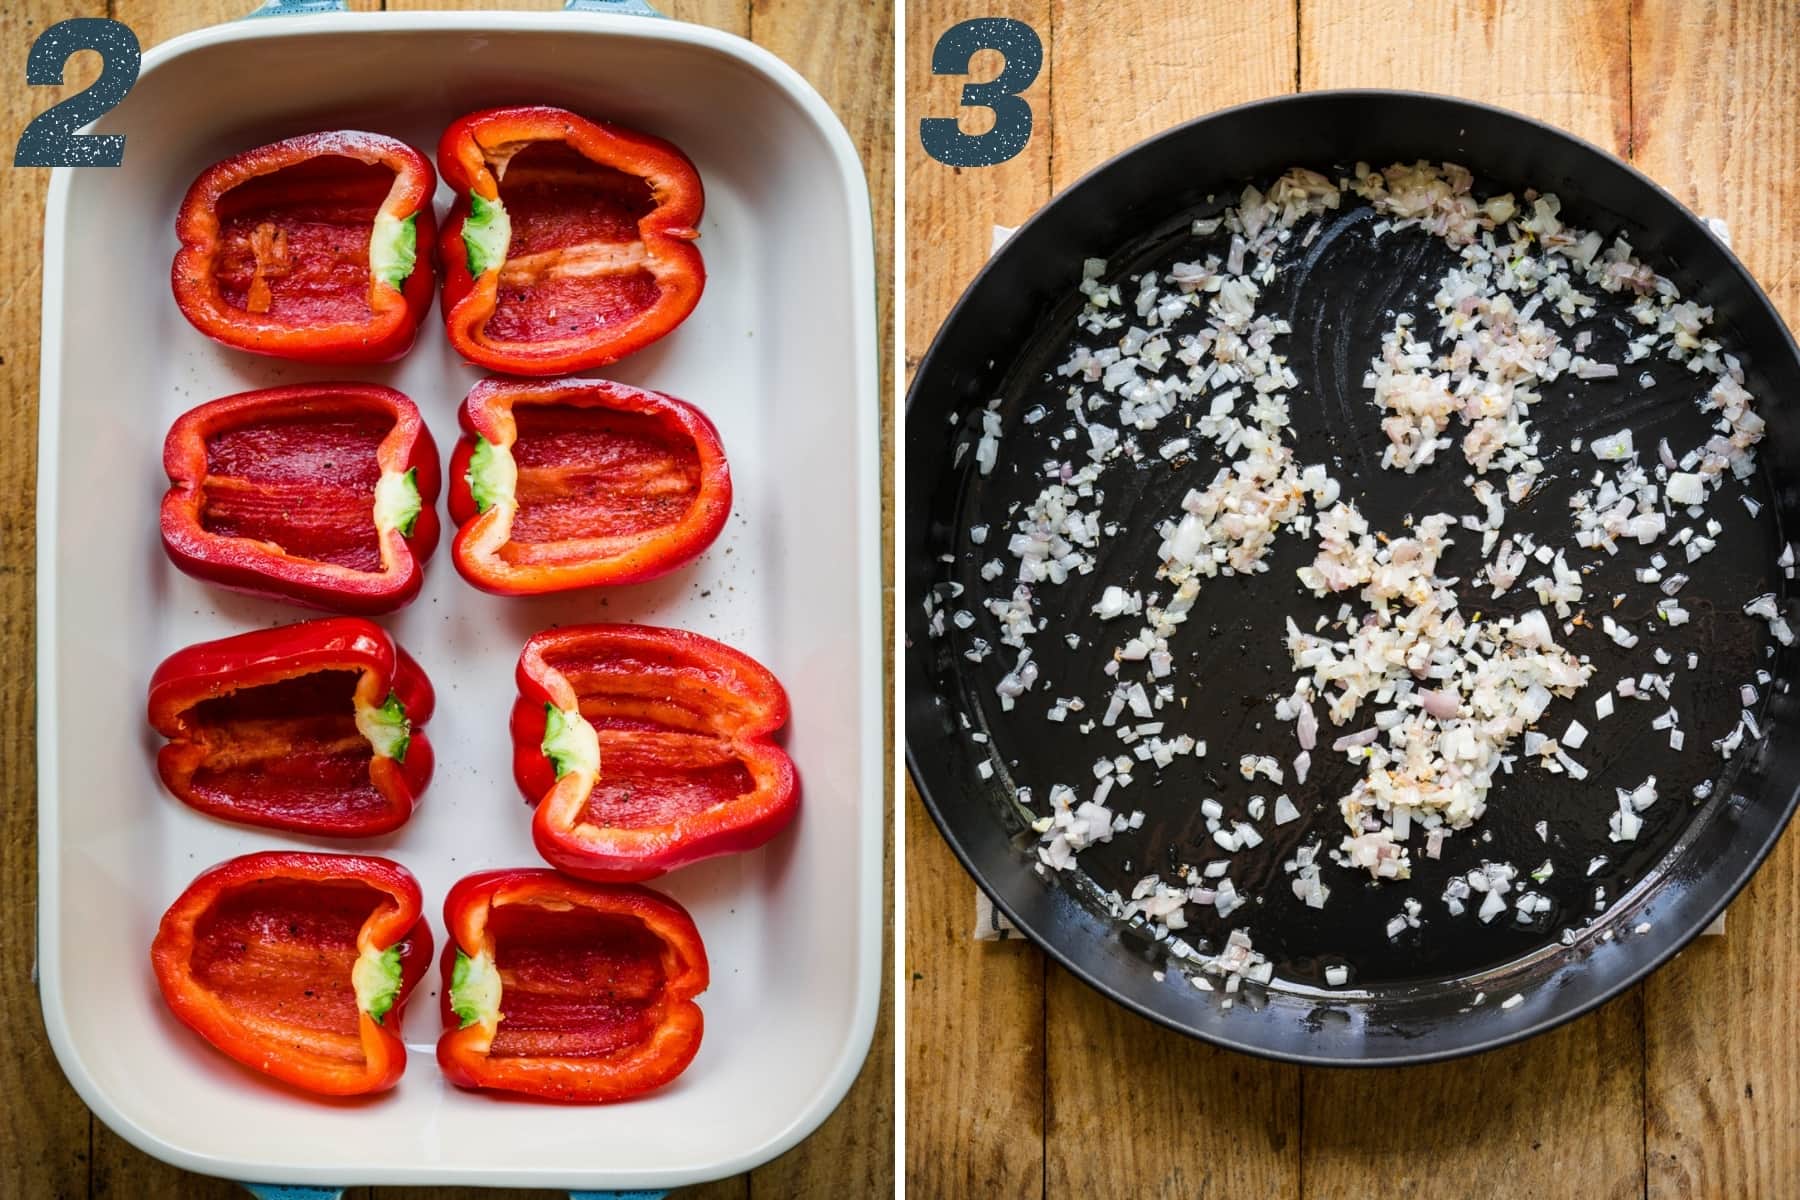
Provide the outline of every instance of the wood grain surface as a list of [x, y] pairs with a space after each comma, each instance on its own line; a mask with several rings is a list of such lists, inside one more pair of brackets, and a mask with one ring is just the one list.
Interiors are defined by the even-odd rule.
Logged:
[[[1794, 1002], [1800, 971], [1800, 840], [1792, 830], [1732, 909], [1727, 936], [1698, 943], [1645, 984], [1646, 1194], [1652, 1200], [1722, 1196], [1779, 1196], [1800, 1190], [1800, 1018]], [[1635, 162], [1695, 210], [1725, 217], [1732, 231], [1734, 248], [1762, 283], [1792, 330], [1800, 327], [1800, 108], [1800, 10], [1783, 3], [1689, 6], [1664, 0], [1639, 0], [1632, 9], [1633, 149]]]
[[[907, 1034], [904, 1056], [909, 1138], [907, 1169], [908, 1193], [923, 1196], [1035, 1196], [1043, 1190], [1045, 1113], [1044, 962], [1035, 952], [982, 954], [974, 941], [971, 886], [908, 783], [906, 790]], [[953, 171], [925, 157], [915, 132], [918, 116], [954, 113], [962, 80], [930, 74], [925, 68], [936, 33], [956, 22], [982, 16], [1011, 16], [1043, 31], [1051, 20], [1048, 0], [999, 3], [969, 0], [921, 6], [914, 0], [907, 19], [906, 121], [902, 122], [908, 295], [904, 316], [908, 377], [945, 312], [987, 257], [990, 242], [981, 233], [993, 224], [1018, 225], [1051, 195], [1049, 139], [1040, 128], [1021, 155], [993, 168]], [[998, 67], [998, 59], [984, 51], [973, 65], [987, 79]], [[1042, 82], [1026, 93], [1042, 121]], [[991, 118], [975, 124], [962, 117], [965, 130], [978, 133]], [[934, 1135], [914, 1144], [919, 1129]]]
[[[973, 889], [909, 786], [906, 801], [907, 1183], [929, 1197], [1564, 1197], [1800, 1197], [1800, 1028], [1792, 998], [1800, 979], [1800, 837], [1791, 832], [1732, 912], [1729, 935], [1697, 944], [1649, 981], [1575, 1024], [1477, 1060], [1402, 1071], [1308, 1071], [1210, 1050], [1112, 1006], [1022, 941], [973, 941]], [[1695, 209], [1728, 218], [1737, 250], [1794, 326], [1800, 306], [1800, 4], [1655, 0], [1268, 0], [963, 2], [912, 0], [906, 12], [906, 352], [909, 371], [988, 252], [990, 224], [1016, 225], [1089, 168], [1158, 130], [1228, 104], [1303, 89], [1381, 85], [1444, 92], [1501, 104], [1559, 125], [1633, 161]], [[919, 117], [955, 113], [962, 78], [929, 75], [930, 49], [944, 29], [972, 15], [1012, 16], [1034, 26], [1046, 46], [1046, 68], [1026, 95], [1037, 123], [1024, 155], [996, 168], [953, 170], [925, 157], [915, 136]], [[998, 63], [975, 62], [975, 78], [990, 78]]]
[[[0, 1005], [10, 1014], [0, 1067], [0, 1198], [28, 1200], [87, 1197], [133, 1200], [227, 1200], [245, 1195], [236, 1184], [180, 1171], [142, 1154], [93, 1118], [65, 1081], [44, 1035], [33, 972], [36, 883], [34, 672], [34, 535], [31, 521], [12, 517], [0, 525], [0, 656], [8, 682], [0, 694], [0, 785], [11, 802], [0, 811], [0, 895], [13, 918], [0, 923]], [[882, 459], [892, 439], [892, 345], [887, 335], [891, 302], [893, 191], [893, 7], [890, 0], [822, 7], [805, 0], [654, 0], [670, 17], [711, 25], [754, 40], [789, 62], [820, 91], [845, 123], [866, 165], [875, 214], [882, 355]], [[810, 1139], [755, 1172], [674, 1193], [684, 1200], [748, 1200], [753, 1197], [837, 1200], [890, 1195], [894, 1176], [892, 998], [886, 990], [869, 1060], [842, 1105]], [[99, 65], [91, 53], [73, 60], [63, 89], [23, 87], [24, 48], [49, 24], [74, 16], [110, 16], [130, 24], [145, 48], [192, 29], [246, 15], [255, 0], [29, 0], [0, 6], [0, 45], [16, 55], [4, 96], [5, 128], [16, 132], [34, 114], [92, 82]], [[29, 235], [0, 240], [0, 263], [10, 284], [0, 308], [0, 406], [11, 429], [35, 430], [43, 207], [48, 171], [13, 169], [9, 199]], [[0, 471], [9, 513], [30, 513], [35, 492], [35, 436], [0, 438]], [[422, 1188], [351, 1188], [349, 1200], [548, 1200], [565, 1192]], [[560, 9], [560, 0], [386, 0], [349, 0], [351, 9]], [[891, 629], [892, 582], [884, 552], [884, 620]], [[883, 480], [884, 537], [891, 537], [891, 487]]]

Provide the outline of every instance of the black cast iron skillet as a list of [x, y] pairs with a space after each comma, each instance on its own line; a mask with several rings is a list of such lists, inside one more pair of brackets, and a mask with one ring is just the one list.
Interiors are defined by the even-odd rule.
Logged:
[[[1411, 93], [1350, 91], [1275, 98], [1218, 113], [1162, 133], [1086, 175], [1015, 233], [962, 297], [919, 367], [908, 399], [905, 616], [907, 764], [931, 814], [964, 866], [1014, 924], [1076, 975], [1122, 1005], [1194, 1037], [1267, 1057], [1311, 1064], [1411, 1064], [1478, 1052], [1535, 1034], [1598, 1006], [1673, 956], [1723, 909], [1767, 855], [1800, 799], [1791, 659], [1740, 608], [1754, 593], [1788, 590], [1774, 562], [1800, 503], [1792, 472], [1800, 431], [1800, 351], [1755, 281], [1696, 216], [1627, 164], [1550, 126], [1476, 103]], [[1762, 512], [1739, 511], [1735, 484], [1711, 506], [1730, 528], [1681, 595], [1695, 622], [1676, 646], [1703, 651], [1699, 669], [1679, 671], [1674, 700], [1690, 733], [1679, 755], [1630, 700], [1609, 723], [1594, 720], [1592, 696], [1620, 675], [1650, 668], [1646, 643], [1630, 653], [1588, 637], [1597, 677], [1580, 699], [1555, 705], [1539, 727], [1555, 736], [1573, 715], [1595, 732], [1581, 757], [1596, 773], [1585, 786], [1529, 768], [1499, 784], [1476, 831], [1451, 838], [1441, 864], [1421, 859], [1406, 894], [1327, 868], [1334, 895], [1322, 913], [1291, 901], [1279, 864], [1301, 840], [1342, 836], [1332, 801], [1355, 777], [1324, 752], [1307, 789], [1290, 789], [1308, 816], [1232, 867], [1264, 901], [1247, 915], [1256, 946], [1279, 964], [1272, 987], [1248, 986], [1231, 1008], [1194, 987], [1149, 934], [1103, 916], [1097, 895], [1206, 854], [1197, 796], [1216, 794], [1231, 808], [1253, 790], [1235, 775], [1241, 749], [1292, 756], [1292, 730], [1272, 725], [1268, 700], [1291, 687], [1279, 613], [1309, 614], [1291, 582], [1307, 543], [1284, 535], [1265, 576], [1210, 581], [1177, 645], [1179, 672], [1204, 684], [1180, 721], [1213, 744], [1210, 757], [1140, 778], [1108, 803], [1149, 814], [1143, 833], [1083, 852], [1080, 871], [1045, 880], [1015, 788], [1064, 780], [1088, 795], [1093, 757], [1118, 743], [1040, 720], [1054, 694], [1093, 696], [1108, 637], [1068, 651], [1053, 632], [1035, 642], [1046, 681], [1009, 714], [998, 713], [993, 686], [1014, 660], [1005, 646], [979, 664], [963, 656], [976, 635], [999, 641], [980, 605], [979, 562], [1002, 557], [1011, 506], [1034, 496], [1062, 415], [1028, 427], [1020, 416], [1039, 403], [1058, 413], [1064, 385], [1046, 375], [1067, 354], [1083, 259], [1108, 258], [1110, 279], [1194, 256], [1188, 226], [1295, 164], [1330, 171], [1422, 158], [1468, 165], [1482, 195], [1530, 187], [1559, 194], [1568, 224], [1626, 235], [1642, 257], [1715, 313], [1712, 329], [1740, 359], [1769, 426], [1750, 493]], [[1471, 510], [1461, 460], [1406, 477], [1376, 469], [1382, 439], [1361, 378], [1396, 310], [1422, 311], [1451, 255], [1423, 238], [1376, 241], [1368, 209], [1335, 215], [1259, 305], [1293, 322], [1294, 426], [1301, 462], [1327, 461], [1376, 528], [1395, 529], [1406, 514]], [[1648, 462], [1658, 435], [1685, 449], [1706, 436], [1691, 376], [1661, 359], [1623, 367], [1621, 379], [1564, 385], [1533, 410], [1553, 483], [1508, 521], [1568, 545], [1567, 496], [1597, 464], [1567, 443], [1630, 426]], [[1107, 582], [1154, 588], [1156, 520], [1217, 467], [1109, 478], [1106, 513], [1122, 525], [1097, 575], [1045, 594], [1039, 612], [1076, 621]], [[1528, 868], [1551, 856], [1563, 869], [1540, 886], [1556, 908], [1532, 923], [1451, 921], [1436, 899], [1442, 879], [1490, 857]], [[1611, 785], [1630, 786], [1654, 771], [1663, 794], [1637, 844], [1606, 839]], [[1587, 583], [1589, 597], [1630, 594], [1616, 614], [1646, 625], [1655, 590], [1630, 585], [1651, 551], [1631, 548]], [[1761, 669], [1772, 673], [1755, 706], [1763, 732], [1728, 764], [1706, 747], [1735, 721], [1741, 685]], [[1006, 428], [998, 470], [980, 478], [971, 451], [983, 407], [998, 397]], [[932, 637], [923, 604], [928, 592], [978, 617], [972, 628]], [[1425, 925], [1390, 940], [1383, 927], [1408, 893], [1425, 901]], [[1625, 335], [1602, 328], [1590, 354], [1617, 362]], [[1354, 969], [1349, 987], [1324, 987], [1323, 968], [1341, 961]], [[1189, 934], [1217, 945], [1223, 929], [1201, 912]], [[1523, 585], [1492, 611], [1536, 606]], [[994, 530], [986, 545], [971, 545], [968, 529], [983, 522]], [[1608, 857], [1592, 877], [1569, 866]], [[1690, 797], [1699, 781], [1715, 784], [1704, 803]]]

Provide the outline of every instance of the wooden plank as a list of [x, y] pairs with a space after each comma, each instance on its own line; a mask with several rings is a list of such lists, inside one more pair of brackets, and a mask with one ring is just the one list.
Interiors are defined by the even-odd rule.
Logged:
[[1499, 105], [1542, 119], [1623, 155], [1628, 144], [1631, 65], [1625, 48], [1628, 0], [1559, 0], [1554, 4], [1515, 0], [1303, 0], [1300, 4], [1300, 78], [1303, 89], [1380, 86], [1442, 92]]
[[1793, 1000], [1800, 964], [1793, 924], [1800, 916], [1800, 834], [1790, 830], [1745, 893], [1732, 905], [1725, 937], [1700, 939], [1646, 983], [1646, 1158], [1649, 1200], [1697, 1200], [1705, 1197], [1782, 1195], [1800, 1175], [1800, 1025]]
[[[1726, 937], [1698, 942], [1646, 983], [1647, 1195], [1652, 1198], [1779, 1195], [1800, 1176], [1800, 1018], [1792, 1001], [1800, 954], [1793, 931], [1800, 918], [1800, 836], [1791, 830], [1732, 909]], [[1791, 327], [1800, 326], [1800, 246], [1793, 237], [1800, 187], [1800, 30], [1791, 6], [1743, 3], [1696, 6], [1640, 0], [1632, 16], [1634, 160], [1694, 210], [1727, 219], [1736, 252], [1766, 288]]]
[[[96, 1120], [94, 1124], [94, 1156], [91, 1190], [86, 1193], [94, 1200], [244, 1200], [246, 1194], [238, 1183], [186, 1172], [144, 1154], [128, 1144]], [[346, 1193], [346, 1200], [367, 1200], [368, 1189], [354, 1189]]]
[[[1046, 1195], [1053, 1198], [1100, 1195], [1128, 1180], [1133, 1196], [1296, 1195], [1299, 1163], [1297, 1069], [1212, 1049], [1127, 1013], [1053, 965], [1046, 987]], [[1108, 157], [1169, 126], [1248, 99], [1291, 91], [1294, 84], [1295, 10], [1287, 0], [1179, 6], [1113, 6], [1102, 20], [1078, 0], [1058, 0], [1053, 10], [1053, 184], [1059, 190]]]
[[[907, 919], [906, 1180], [909, 1193], [943, 1199], [1041, 1196], [1044, 1129], [1043, 958], [1026, 943], [978, 943], [973, 940], [975, 887], [949, 851], [909, 783], [906, 802]], [[990, 15], [1020, 20], [1035, 29], [1049, 50], [1050, 14], [1048, 0], [916, 0], [908, 6], [906, 112], [900, 132], [906, 161], [906, 366], [909, 376], [949, 309], [989, 256], [992, 225], [1017, 226], [1049, 198], [1052, 132], [1047, 69], [1023, 95], [1034, 111], [1034, 132], [1023, 153], [1001, 165], [955, 169], [925, 155], [917, 134], [921, 117], [958, 116], [967, 132], [981, 132], [992, 118], [958, 110], [963, 84], [992, 78], [1000, 68], [999, 56], [983, 51], [971, 64], [970, 76], [938, 76], [930, 71], [933, 46], [944, 32], [961, 21]]]
[[1166, 128], [1230, 105], [1295, 90], [1296, 11], [1292, 0], [1248, 0], [1179, 5], [1137, 4], [1109, 6], [1103, 17], [1086, 0], [1056, 0], [1054, 7], [1054, 185], [1059, 191], [1101, 161]]
[[[1305, 1194], [1350, 1197], [1379, 1190], [1426, 1196], [1466, 1191], [1476, 1179], [1483, 1194], [1637, 1196], [1642, 1188], [1641, 1000], [1635, 993], [1552, 1035], [1468, 1062], [1401, 1072], [1307, 1072], [1303, 1082]], [[1622, 155], [1628, 147], [1630, 64], [1623, 41], [1628, 19], [1624, 0], [1571, 0], [1559, 4], [1475, 3], [1416, 4], [1393, 0], [1301, 3], [1300, 76], [1304, 88], [1395, 85], [1447, 92], [1495, 103], [1556, 124]], [[1450, 1115], [1450, 1125], [1371, 1118], [1389, 1111], [1396, 1090], [1408, 1095], [1407, 1111]]]
[[1049, 0], [1009, 0], [1003, 3], [981, 3], [976, 0], [916, 0], [908, 8], [906, 110], [902, 131], [906, 167], [907, 277], [906, 338], [909, 374], [948, 312], [990, 253], [992, 225], [1018, 226], [1049, 198], [1053, 117], [1050, 110], [1048, 63], [1035, 84], [1021, 94], [1034, 110], [1034, 133], [1023, 152], [1006, 163], [988, 167], [956, 169], [926, 156], [917, 136], [921, 117], [957, 116], [967, 132], [980, 132], [992, 123], [986, 112], [961, 110], [960, 97], [964, 83], [992, 79], [1000, 67], [999, 55], [984, 51], [976, 56], [969, 76], [934, 75], [930, 69], [933, 46], [944, 32], [961, 21], [984, 16], [1015, 18], [1035, 28], [1048, 49], [1050, 24]]
[[1051, 965], [1047, 984], [1049, 1100], [1046, 1122], [1047, 1198], [1101, 1196], [1128, 1180], [1130, 1195], [1161, 1200], [1245, 1197], [1290, 1197], [1299, 1195], [1299, 1070], [1219, 1049], [1165, 1029], [1106, 1000], [1064, 970]]
[[[0, 1093], [10, 1098], [0, 1112], [0, 1196], [78, 1197], [88, 1193], [90, 1116], [57, 1065], [43, 1029], [35, 975], [37, 907], [34, 641], [35, 528], [17, 515], [33, 511], [43, 213], [49, 170], [17, 167], [7, 176], [11, 201], [24, 223], [17, 236], [0, 240], [0, 271], [12, 286], [0, 314], [0, 413], [15, 436], [0, 440], [0, 471], [7, 508], [15, 516], [0, 525], [0, 665], [11, 683], [0, 691], [0, 810], [0, 902], [11, 916], [0, 928], [0, 1008], [11, 1014], [9, 1046], [0, 1057]], [[24, 87], [23, 60], [26, 49], [47, 26], [70, 17], [107, 15], [103, 0], [29, 0], [0, 8], [0, 43], [12, 49], [12, 84], [0, 94], [1, 125], [15, 137], [31, 117], [88, 86], [98, 76], [98, 56], [84, 52], [69, 62], [62, 87]]]
[[1793, 236], [1800, 184], [1800, 30], [1791, 7], [1745, 3], [1690, 6], [1666, 0], [1637, 0], [1632, 21], [1634, 163], [1695, 210], [1727, 219], [1734, 249], [1769, 293], [1791, 328], [1800, 326], [1800, 241]]
[[1044, 1189], [1044, 958], [1025, 941], [975, 942], [974, 885], [956, 861], [909, 783], [907, 790], [907, 910], [906, 1183], [909, 1194], [951, 1200], [1042, 1196]]
[[1636, 990], [1587, 1017], [1529, 1042], [1468, 1060], [1417, 1068], [1362, 1071], [1306, 1071], [1304, 1079], [1303, 1175], [1305, 1200], [1359, 1200], [1376, 1194], [1425, 1198], [1464, 1195], [1627, 1200], [1643, 1193], [1641, 999]]

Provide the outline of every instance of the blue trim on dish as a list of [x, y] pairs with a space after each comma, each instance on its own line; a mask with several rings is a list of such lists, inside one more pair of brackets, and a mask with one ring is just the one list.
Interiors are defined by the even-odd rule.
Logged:
[[[251, 17], [282, 16], [347, 11], [346, 0], [265, 0], [260, 6], [247, 15]], [[662, 18], [666, 16], [644, 0], [565, 0], [564, 11], [593, 12]]]
[[[564, 10], [574, 12], [592, 12], [662, 18], [667, 16], [642, 0], [565, 0]], [[667, 1193], [633, 1192], [629, 1193], [572, 1193], [572, 1195], [602, 1197], [612, 1195], [634, 1200], [640, 1196], [648, 1200], [658, 1200]]]
[[347, 8], [345, 0], [265, 0], [260, 6], [246, 16], [251, 17], [263, 17], [301, 15], [319, 13], [346, 12]]
[[[570, 1200], [663, 1200], [669, 1193], [663, 1190], [633, 1190], [631, 1191], [573, 1191], [569, 1193]], [[572, 6], [576, 0], [570, 0]]]

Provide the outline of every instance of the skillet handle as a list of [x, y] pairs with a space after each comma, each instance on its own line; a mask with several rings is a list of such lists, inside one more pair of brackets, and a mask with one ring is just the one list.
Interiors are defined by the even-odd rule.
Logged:
[[[631, 15], [667, 19], [665, 14], [659, 11], [643, 0], [565, 0], [564, 11]], [[638, 1195], [634, 1193], [623, 1193], [628, 1198]], [[653, 1195], [645, 1192], [646, 1197]]]
[[248, 18], [300, 15], [319, 13], [331, 13], [348, 11], [345, 0], [265, 0], [260, 6], [248, 14]]

